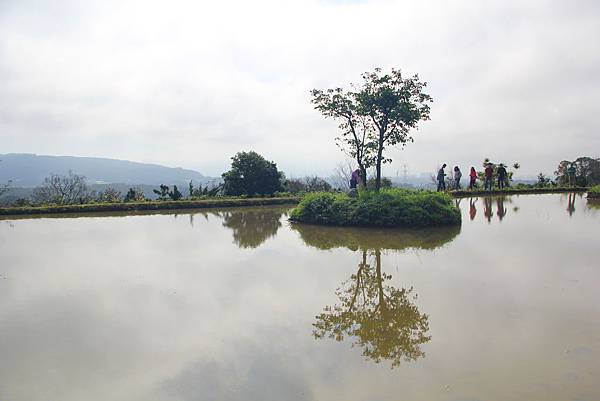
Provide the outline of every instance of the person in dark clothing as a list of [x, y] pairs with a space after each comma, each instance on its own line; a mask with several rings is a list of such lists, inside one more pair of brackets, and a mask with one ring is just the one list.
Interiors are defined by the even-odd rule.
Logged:
[[356, 189], [358, 184], [358, 182], [360, 175], [360, 171], [357, 169], [351, 173], [350, 186], [351, 189]]
[[498, 188], [501, 189], [505, 188], [506, 185], [507, 187], [507, 171], [504, 165], [500, 164], [497, 170], [498, 178]]
[[577, 169], [575, 163], [571, 163], [569, 167], [567, 168], [567, 172], [569, 184], [571, 186], [575, 186], [576, 182], [576, 175]]
[[493, 177], [493, 169], [491, 163], [488, 163], [484, 171], [485, 177], [484, 185], [484, 189], [489, 190], [487, 189], [491, 190], [492, 189]]
[[460, 181], [462, 176], [462, 173], [457, 165], [456, 167], [455, 165], [454, 170], [455, 188], [456, 190], [460, 190], [461, 189], [460, 185]]
[[447, 165], [444, 163], [440, 169], [438, 171], [437, 178], [438, 184], [437, 191], [445, 191], [446, 189], [445, 179], [446, 173], [445, 175], [444, 169]]

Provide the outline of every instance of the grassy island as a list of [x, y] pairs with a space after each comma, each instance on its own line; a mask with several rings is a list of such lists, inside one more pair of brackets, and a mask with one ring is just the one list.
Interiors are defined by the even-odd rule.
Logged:
[[461, 214], [448, 194], [428, 191], [419, 191], [400, 189], [385, 189], [378, 192], [366, 191], [360, 192], [357, 197], [351, 197], [345, 194], [335, 193], [313, 193], [306, 195], [296, 208], [291, 211], [290, 216], [291, 221], [313, 224], [337, 226], [390, 227], [422, 227], [446, 225], [457, 225], [461, 223]]

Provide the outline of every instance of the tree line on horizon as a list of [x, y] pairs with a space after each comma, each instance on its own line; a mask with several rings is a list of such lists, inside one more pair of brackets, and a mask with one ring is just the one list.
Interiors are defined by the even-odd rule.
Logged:
[[[403, 147], [414, 140], [413, 134], [421, 121], [429, 120], [431, 96], [424, 92], [427, 83], [421, 81], [417, 75], [406, 77], [396, 68], [385, 74], [379, 67], [372, 72], [364, 72], [360, 84], [350, 84], [350, 89], [332, 88], [324, 90], [314, 89], [310, 92], [312, 105], [325, 117], [333, 119], [339, 123], [340, 134], [335, 138], [336, 144], [357, 164], [362, 188], [375, 191], [392, 186], [392, 181], [382, 176], [382, 165], [392, 161], [387, 150], [396, 146]], [[331, 184], [319, 177], [307, 177], [303, 179], [286, 179], [285, 174], [277, 168], [276, 163], [268, 160], [254, 151], [239, 152], [233, 156], [230, 169], [222, 175], [222, 183], [195, 187], [190, 180], [187, 198], [192, 199], [220, 196], [257, 196], [334, 190]], [[139, 188], [131, 187], [125, 195], [110, 187], [98, 194], [89, 190], [84, 176], [70, 172], [66, 175], [51, 174], [35, 191], [31, 199], [20, 199], [15, 204], [65, 204], [98, 202], [145, 201], [145, 195]], [[569, 182], [569, 171], [575, 170], [575, 184], [579, 186], [600, 185], [600, 158], [581, 157], [573, 161], [561, 161], [555, 171], [556, 181], [552, 181], [540, 172], [537, 186], [563, 185]], [[160, 201], [176, 201], [186, 197], [176, 185], [161, 184], [154, 192]], [[346, 189], [353, 167], [338, 168], [339, 184], [337, 190]], [[9, 190], [10, 183], [0, 184], [0, 197]], [[513, 171], [508, 171], [508, 181], [512, 181]], [[448, 179], [452, 186], [452, 167]], [[515, 163], [512, 168], [517, 169], [519, 165]], [[465, 170], [463, 177], [469, 175]], [[487, 158], [483, 164], [489, 163]]]

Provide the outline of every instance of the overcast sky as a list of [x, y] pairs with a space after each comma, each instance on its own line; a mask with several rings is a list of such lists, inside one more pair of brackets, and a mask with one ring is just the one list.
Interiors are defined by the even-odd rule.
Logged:
[[324, 119], [310, 105], [309, 89], [342, 86], [359, 81], [360, 73], [376, 68], [400, 68], [406, 74], [418, 73], [434, 99], [430, 121], [424, 123], [407, 149], [390, 152], [395, 162], [384, 171], [393, 176], [405, 163], [411, 173], [432, 170], [441, 163], [479, 166], [484, 156], [503, 163], [521, 162], [523, 176], [552, 171], [559, 161], [583, 155], [600, 156], [600, 1], [535, 1], [513, 0], [491, 1], [403, 1], [301, 0], [164, 1], [0, 0], [0, 153], [17, 152], [59, 155], [99, 156], [193, 168], [207, 175], [219, 175], [228, 168], [231, 156], [239, 150], [255, 150], [276, 162], [289, 176], [328, 175], [344, 157], [334, 144], [338, 124]]

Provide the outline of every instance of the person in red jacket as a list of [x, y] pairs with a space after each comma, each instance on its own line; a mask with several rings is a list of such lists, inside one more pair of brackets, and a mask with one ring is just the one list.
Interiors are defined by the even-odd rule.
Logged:
[[493, 181], [493, 169], [491, 163], [488, 163], [484, 171], [485, 175], [485, 178], [484, 189], [488, 189], [490, 190], [492, 189]]
[[469, 189], [472, 190], [476, 187], [477, 172], [476, 171], [474, 167], [471, 167], [469, 177], [470, 175], [470, 180]]

